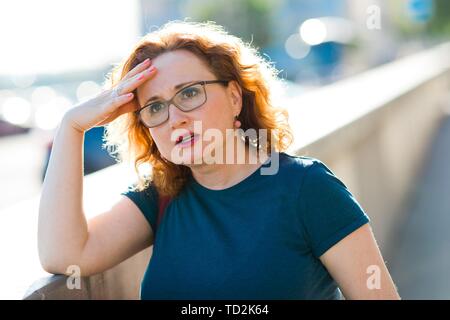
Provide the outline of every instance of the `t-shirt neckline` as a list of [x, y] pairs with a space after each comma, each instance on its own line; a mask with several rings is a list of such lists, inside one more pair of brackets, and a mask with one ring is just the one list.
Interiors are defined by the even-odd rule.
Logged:
[[261, 168], [267, 165], [271, 159], [270, 155], [269, 158], [254, 171], [249, 175], [242, 180], [235, 184], [231, 186], [224, 189], [217, 189], [217, 190], [206, 187], [201, 184], [191, 175], [190, 178], [191, 185], [197, 190], [202, 191], [200, 192], [205, 192], [211, 195], [223, 195], [229, 193], [235, 192], [245, 188], [253, 183], [257, 179], [260, 174]]

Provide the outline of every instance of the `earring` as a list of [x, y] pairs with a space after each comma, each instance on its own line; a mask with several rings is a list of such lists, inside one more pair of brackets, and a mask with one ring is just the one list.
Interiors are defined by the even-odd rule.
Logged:
[[234, 126], [235, 128], [239, 128], [241, 127], [241, 123], [238, 119], [238, 118], [237, 114], [234, 119], [235, 120], [234, 122]]

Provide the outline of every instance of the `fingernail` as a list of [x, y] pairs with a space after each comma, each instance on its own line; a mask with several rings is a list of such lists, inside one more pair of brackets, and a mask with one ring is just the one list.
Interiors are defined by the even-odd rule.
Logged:
[[147, 75], [151, 74], [155, 69], [155, 68], [156, 67], [152, 66], [151, 67], [147, 69], [140, 75], [139, 76], [137, 79], [137, 80], [141, 80], [142, 79]]
[[150, 60], [149, 58], [148, 58], [144, 60], [143, 63], [144, 64], [148, 64]]

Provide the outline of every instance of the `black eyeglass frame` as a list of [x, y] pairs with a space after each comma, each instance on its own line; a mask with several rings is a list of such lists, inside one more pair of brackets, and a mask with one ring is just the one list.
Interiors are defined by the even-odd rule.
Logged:
[[[149, 126], [143, 121], [141, 117], [141, 113], [144, 109], [148, 108], [153, 104], [158, 102], [164, 104], [168, 111], [171, 104], [175, 106], [180, 110], [184, 112], [189, 112], [194, 110], [204, 105], [207, 101], [207, 95], [205, 85], [209, 84], [220, 83], [227, 85], [230, 80], [206, 80], [202, 81], [198, 81], [190, 84], [178, 90], [173, 96], [170, 100], [155, 101], [149, 103], [138, 110], [133, 112], [138, 116], [139, 121], [147, 128], [153, 128], [158, 126], [166, 122], [169, 118], [169, 112], [167, 112], [167, 116], [165, 120], [154, 126]], [[205, 96], [205, 101], [198, 106], [192, 109], [186, 110], [182, 110], [184, 109], [173, 101], [178, 94], [182, 91], [190, 87], [199, 84], [201, 84], [203, 88]]]

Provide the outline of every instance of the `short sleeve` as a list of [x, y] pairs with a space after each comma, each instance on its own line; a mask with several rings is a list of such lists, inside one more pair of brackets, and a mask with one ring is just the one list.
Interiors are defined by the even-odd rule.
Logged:
[[300, 190], [299, 201], [300, 214], [304, 232], [314, 255], [318, 258], [334, 245], [338, 242], [357, 229], [370, 221], [363, 209], [342, 181], [323, 163], [315, 158], [313, 162], [306, 170]]
[[151, 185], [145, 189], [141, 191], [134, 190], [133, 186], [129, 186], [127, 190], [120, 194], [127, 197], [132, 200], [141, 211], [151, 226], [152, 230], [156, 230], [156, 222], [158, 210], [158, 199], [157, 192], [153, 185]]

